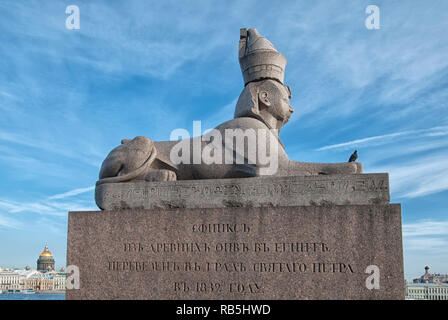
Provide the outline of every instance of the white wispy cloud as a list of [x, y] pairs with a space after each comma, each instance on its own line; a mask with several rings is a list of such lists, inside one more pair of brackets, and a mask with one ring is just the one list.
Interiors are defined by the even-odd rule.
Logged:
[[315, 150], [320, 151], [334, 149], [351, 149], [355, 147], [366, 147], [374, 145], [375, 146], [393, 142], [396, 143], [398, 138], [403, 138], [410, 137], [414, 139], [418, 137], [438, 137], [448, 135], [448, 126], [437, 126], [437, 127], [422, 129], [405, 131], [381, 135], [358, 139], [346, 142], [324, 146]]
[[430, 265], [434, 271], [438, 270], [440, 273], [445, 272], [448, 265], [446, 259], [448, 255], [448, 220], [434, 220], [429, 218], [410, 222], [402, 225], [403, 237], [403, 243], [405, 263], [406, 277], [409, 281], [424, 273], [423, 266]]
[[3, 208], [6, 212], [14, 214], [22, 213], [22, 212], [38, 214], [39, 215], [46, 215], [60, 217], [65, 217], [67, 212], [62, 211], [60, 207], [53, 205], [48, 204], [50, 203], [45, 203], [45, 201], [27, 202], [18, 202], [4, 199], [0, 199], [0, 208]]
[[54, 234], [55, 234], [66, 237], [67, 233], [67, 225], [65, 221], [62, 222], [54, 219], [50, 219], [46, 217], [39, 217], [35, 222], [34, 224], [37, 228], [48, 231]]
[[35, 138], [21, 132], [3, 131], [0, 131], [0, 141], [4, 141], [28, 147], [42, 150], [48, 153], [55, 154], [81, 161], [97, 168], [100, 157], [99, 153], [94, 148], [90, 148], [87, 140], [85, 148], [80, 151], [60, 141], [57, 142], [48, 140]]
[[89, 192], [95, 189], [95, 186], [90, 186], [92, 187], [80, 188], [76, 189], [63, 193], [54, 195], [49, 197], [48, 199], [52, 200], [57, 199], [61, 199], [77, 195], [84, 193]]
[[403, 237], [428, 236], [440, 235], [448, 237], [448, 221], [420, 220], [415, 222], [403, 224]]
[[406, 250], [415, 251], [422, 251], [426, 253], [424, 254], [431, 255], [444, 253], [448, 253], [448, 238], [436, 238], [426, 237], [424, 238], [410, 238], [404, 240], [404, 246]]
[[[288, 12], [283, 12], [282, 22], [289, 27], [289, 31], [284, 30], [282, 43], [288, 50], [287, 57], [295, 57], [288, 61], [287, 79], [293, 79], [293, 105], [296, 105], [296, 114], [292, 116], [292, 121], [301, 120], [301, 125], [315, 126], [328, 121], [347, 117], [356, 112], [359, 116], [375, 114], [377, 118], [382, 118], [386, 121], [402, 121], [404, 117], [415, 117], [417, 111], [438, 121], [433, 112], [442, 112], [446, 106], [446, 90], [439, 90], [445, 97], [432, 100], [438, 93], [433, 91], [443, 81], [448, 63], [446, 57], [448, 53], [447, 38], [443, 35], [448, 25], [448, 21], [442, 14], [446, 9], [446, 3], [430, 6], [423, 3], [409, 3], [405, 5], [397, 5], [390, 2], [379, 4], [380, 9], [388, 14], [382, 16], [382, 24], [381, 30], [370, 32], [363, 27], [365, 3], [357, 1], [353, 2], [346, 2], [347, 6], [342, 11], [340, 2], [327, 1], [308, 4], [301, 2], [288, 5]], [[415, 23], [410, 23], [410, 15]], [[337, 35], [333, 31], [338, 30]]]
[[17, 98], [17, 97], [5, 91], [0, 91], [0, 96], [7, 97], [5, 98], [16, 100]]
[[[207, 57], [225, 41], [220, 37], [207, 37], [207, 41], [202, 41], [201, 34], [214, 28], [208, 22], [214, 8], [220, 5], [207, 2], [200, 3], [201, 10], [191, 11], [191, 5], [167, 1], [163, 3], [135, 1], [129, 0], [126, 5], [118, 10], [106, 1], [88, 2], [79, 5], [81, 12], [81, 29], [76, 32], [69, 33], [65, 28], [64, 12], [65, 8], [63, 4], [47, 3], [35, 4], [31, 3], [25, 4], [14, 2], [4, 9], [11, 15], [6, 15], [14, 24], [24, 38], [39, 38], [50, 44], [46, 46], [38, 45], [31, 41], [27, 46], [36, 54], [45, 55], [56, 61], [67, 61], [95, 69], [96, 72], [115, 75], [132, 73], [142, 75], [147, 75], [160, 79], [166, 79], [173, 75], [176, 71], [190, 61]], [[43, 19], [33, 28], [28, 28], [29, 21], [35, 18], [36, 9], [47, 14], [47, 19]], [[17, 60], [13, 53], [5, 53], [13, 60]], [[50, 45], [65, 42], [65, 47]], [[172, 6], [176, 10], [166, 10], [166, 6]], [[177, 21], [177, 23], [166, 23], [166, 21]], [[163, 18], [159, 15], [162, 10]], [[66, 42], [68, 36], [70, 41]], [[96, 48], [91, 50], [85, 48]]]
[[[19, 213], [32, 213], [42, 217], [47, 216], [66, 218], [68, 211], [87, 211], [98, 210], [93, 204], [93, 199], [89, 200], [77, 198], [75, 197], [85, 193], [90, 192], [94, 190], [94, 187], [79, 188], [60, 194], [53, 195], [40, 200], [32, 201], [23, 201], [19, 202], [6, 199], [0, 199], [0, 208], [5, 212], [16, 215], [17, 218]], [[67, 198], [71, 198], [74, 197], [76, 198], [69, 201], [63, 201]]]
[[437, 126], [429, 128], [410, 130], [358, 139], [320, 147], [315, 151], [328, 151], [333, 152], [357, 149], [362, 151], [359, 162], [365, 162], [364, 172], [389, 172], [390, 178], [392, 197], [407, 198], [415, 198], [448, 190], [448, 141], [446, 137], [448, 133], [448, 126]]
[[444, 253], [448, 253], [448, 220], [433, 220], [427, 219], [425, 220], [420, 220], [410, 223], [403, 224], [402, 231], [403, 229], [403, 240], [405, 249], [411, 251], [423, 251], [425, 255], [429, 256]]
[[22, 224], [16, 219], [15, 219], [1, 215], [0, 216], [0, 227], [15, 229], [16, 229], [20, 228]]
[[448, 190], [448, 167], [447, 154], [436, 156], [427, 156], [421, 157], [416, 160], [411, 160], [404, 163], [396, 163], [381, 167], [373, 167], [369, 168], [368, 172], [389, 172], [391, 186], [392, 196], [399, 198], [414, 198]]

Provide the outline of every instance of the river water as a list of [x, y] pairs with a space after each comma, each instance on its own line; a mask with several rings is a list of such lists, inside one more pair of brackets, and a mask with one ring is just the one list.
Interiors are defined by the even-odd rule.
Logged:
[[39, 294], [35, 293], [37, 294], [0, 294], [0, 300], [65, 300], [65, 294]]

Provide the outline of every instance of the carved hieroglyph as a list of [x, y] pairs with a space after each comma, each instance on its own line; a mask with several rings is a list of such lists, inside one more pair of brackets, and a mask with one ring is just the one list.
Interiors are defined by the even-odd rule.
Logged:
[[388, 174], [379, 174], [306, 176], [284, 177], [261, 177], [238, 179], [218, 179], [160, 182], [152, 182], [140, 181], [116, 184], [108, 183], [98, 185], [96, 189], [96, 202], [101, 209], [112, 210], [131, 208], [158, 209], [183, 208], [262, 207], [301, 206], [316, 205], [320, 206], [337, 205], [352, 205], [389, 204], [390, 196]]

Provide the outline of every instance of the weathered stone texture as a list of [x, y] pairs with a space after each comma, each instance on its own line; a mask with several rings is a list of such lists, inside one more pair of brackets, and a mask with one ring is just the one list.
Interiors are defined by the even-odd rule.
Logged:
[[388, 204], [390, 199], [388, 173], [375, 174], [305, 176], [283, 177], [262, 177], [239, 179], [188, 180], [184, 181], [154, 182], [145, 181], [124, 183], [102, 184], [97, 186], [95, 194], [96, 202], [99, 207], [106, 210], [141, 208], [147, 209], [164, 208], [208, 208], [241, 207], [284, 206], [368, 204]]
[[[69, 212], [68, 250], [67, 264], [77, 265], [80, 270], [80, 290], [67, 290], [67, 299], [233, 299], [237, 300], [254, 299], [404, 299], [404, 288], [400, 205], [343, 205], [233, 208], [130, 210], [84, 212]], [[365, 283], [367, 276], [365, 270], [368, 265], [377, 265], [380, 271], [380, 289], [367, 289]]]

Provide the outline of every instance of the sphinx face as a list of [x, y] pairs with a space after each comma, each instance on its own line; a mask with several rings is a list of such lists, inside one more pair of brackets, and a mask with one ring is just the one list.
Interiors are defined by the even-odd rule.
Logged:
[[250, 117], [258, 119], [262, 121], [271, 128], [280, 129], [289, 119], [294, 110], [290, 104], [291, 93], [288, 86], [285, 86], [279, 82], [271, 79], [267, 79], [262, 81], [249, 83], [244, 89], [239, 98], [236, 106], [234, 118], [245, 117]]
[[294, 111], [294, 110], [290, 103], [290, 99], [292, 98], [292, 95], [289, 87], [287, 86], [283, 86], [283, 88], [285, 92], [285, 96], [287, 96], [287, 98], [283, 98], [282, 110], [284, 111], [285, 115], [285, 119], [284, 123], [286, 123], [287, 122]]
[[279, 83], [276, 86], [277, 90], [271, 94], [271, 103], [272, 107], [271, 111], [273, 116], [284, 124], [288, 121], [294, 110], [290, 104], [291, 93], [289, 87], [283, 85]]

